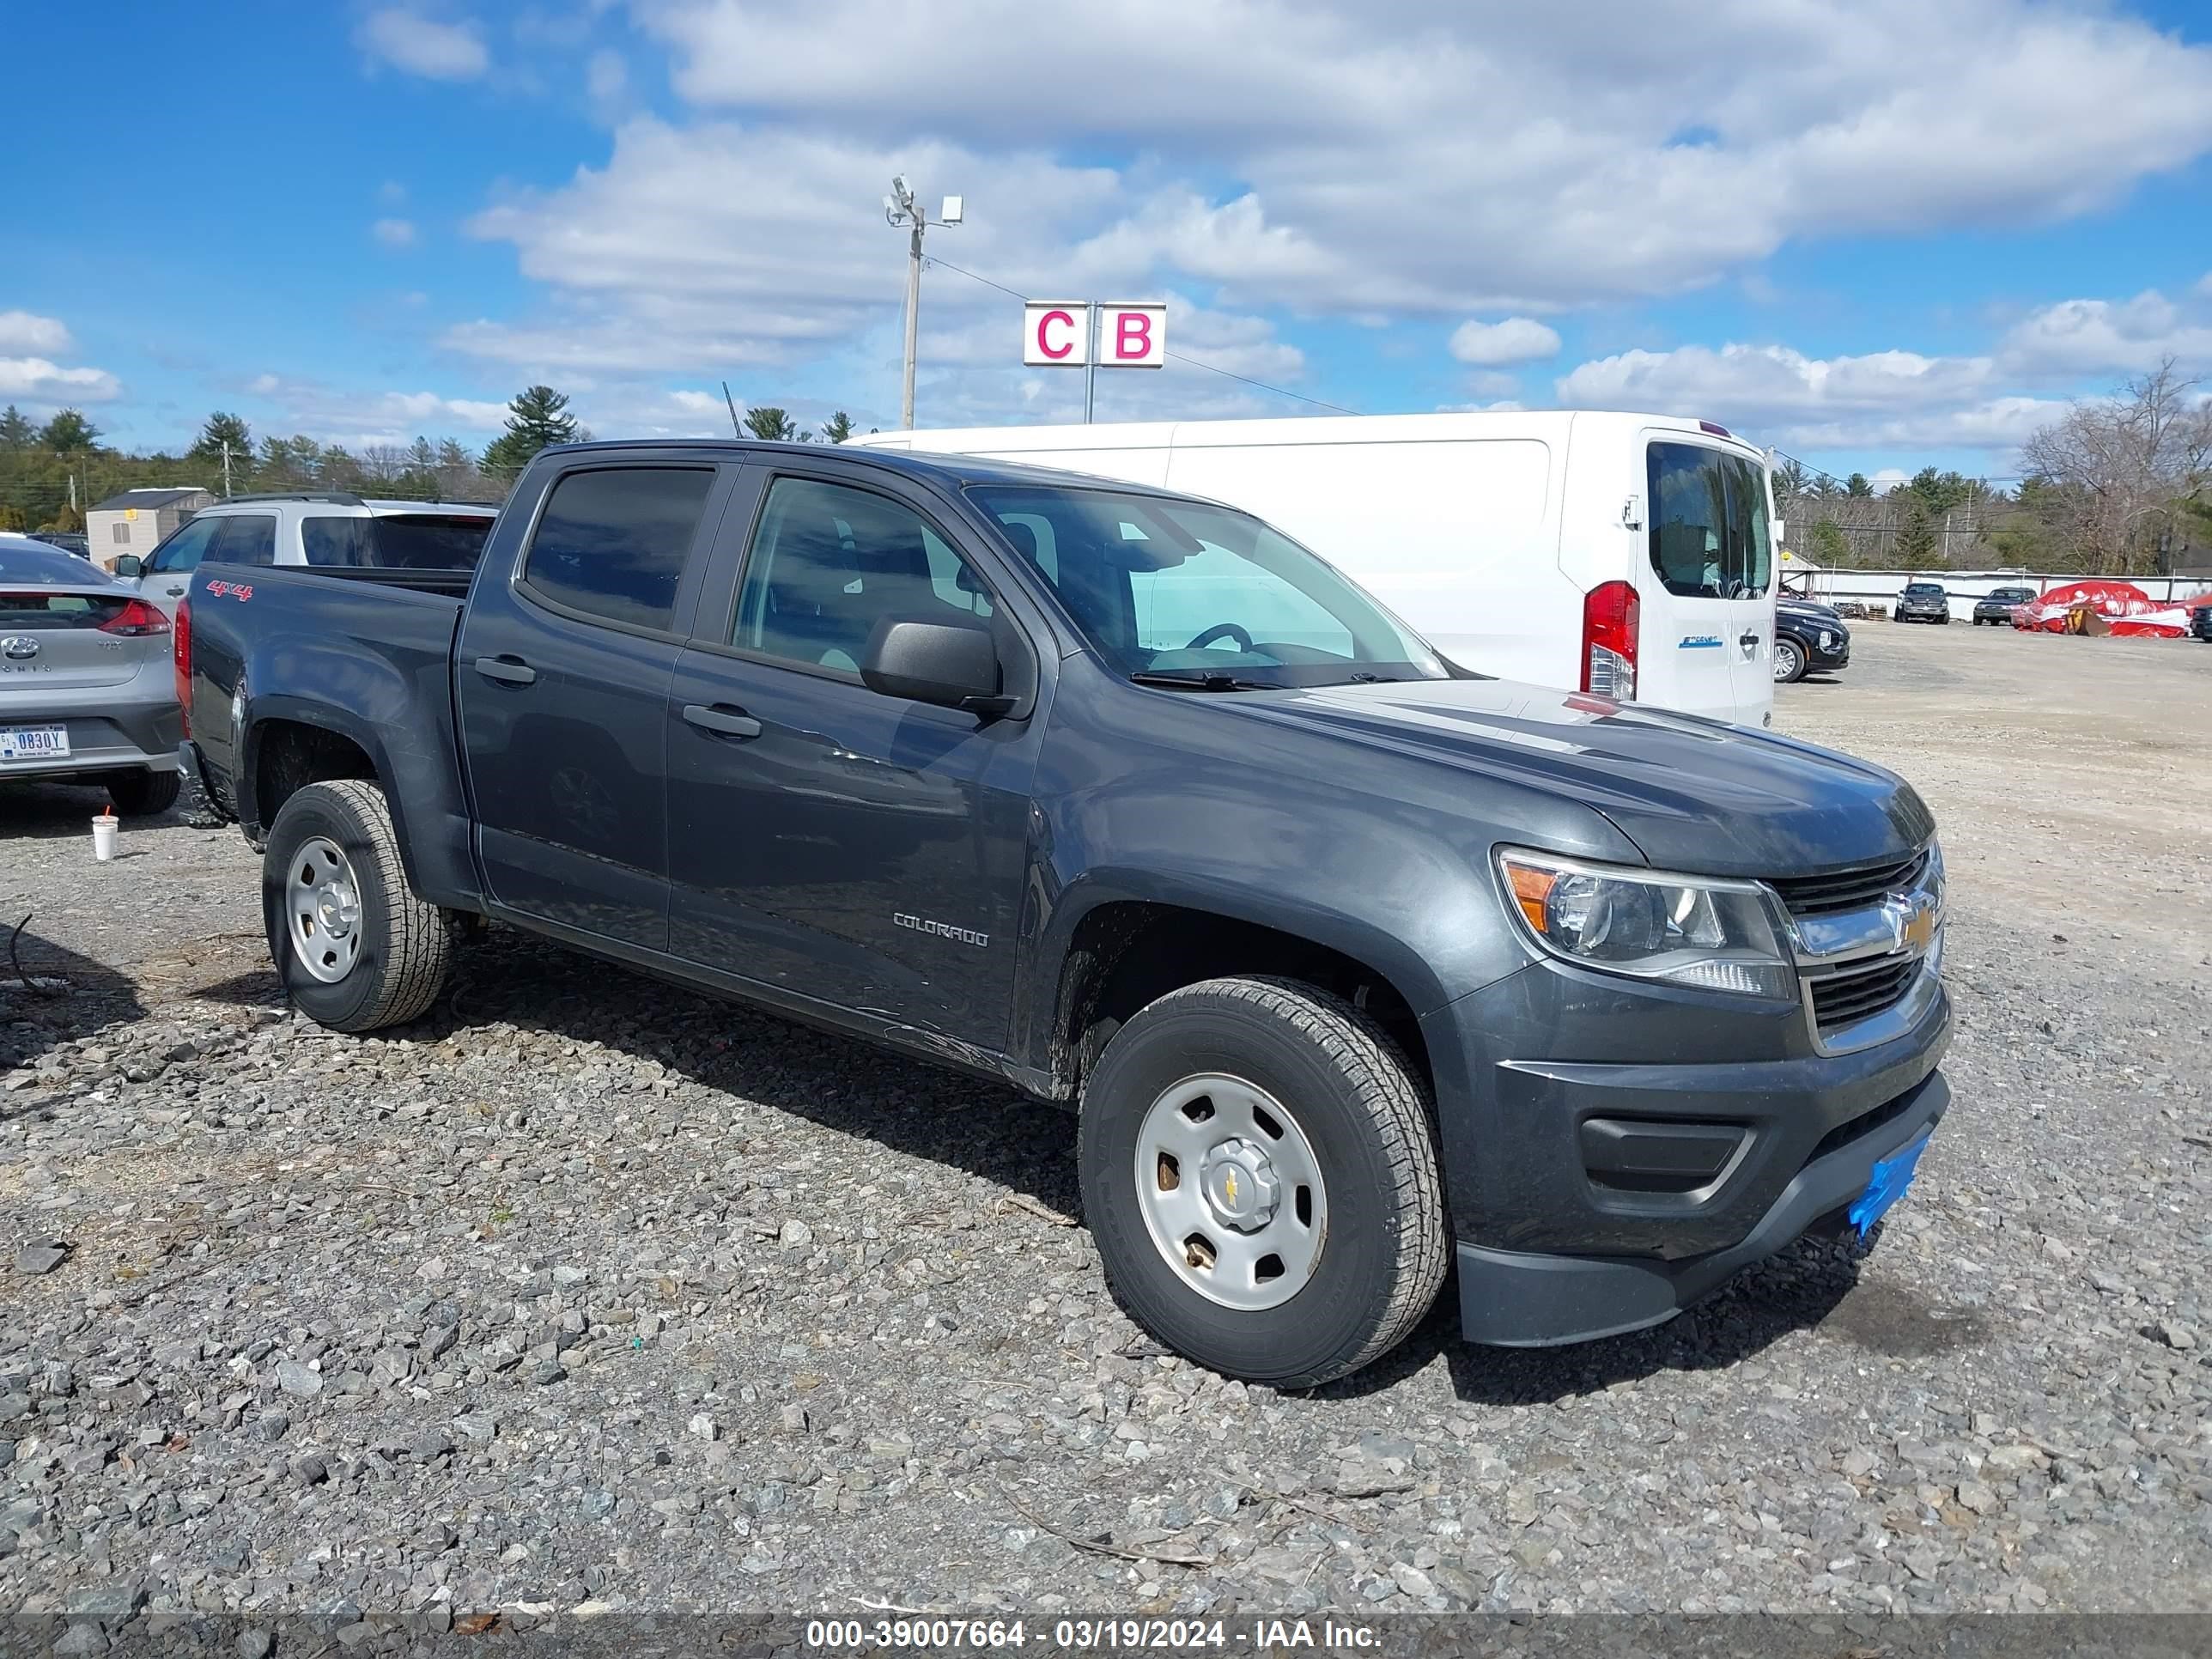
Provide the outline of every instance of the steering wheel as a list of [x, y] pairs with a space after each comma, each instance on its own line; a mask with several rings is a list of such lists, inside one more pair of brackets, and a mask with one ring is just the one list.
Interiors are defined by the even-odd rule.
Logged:
[[1235, 640], [1242, 652], [1251, 653], [1255, 649], [1253, 637], [1244, 627], [1234, 622], [1224, 622], [1206, 629], [1189, 641], [1185, 649], [1203, 649], [1218, 638], [1226, 636]]

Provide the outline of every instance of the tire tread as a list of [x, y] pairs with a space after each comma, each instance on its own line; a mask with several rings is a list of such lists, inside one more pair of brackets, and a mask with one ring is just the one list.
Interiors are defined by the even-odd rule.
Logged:
[[1175, 1013], [1182, 1005], [1200, 1000], [1237, 1002], [1291, 1030], [1323, 1054], [1346, 1079], [1382, 1146], [1395, 1194], [1395, 1214], [1400, 1218], [1389, 1295], [1372, 1325], [1349, 1346], [1310, 1364], [1300, 1374], [1272, 1379], [1278, 1389], [1315, 1387], [1358, 1370], [1394, 1347], [1425, 1316], [1443, 1285], [1451, 1257], [1432, 1107], [1416, 1069], [1385, 1029], [1343, 998], [1305, 981], [1271, 976], [1217, 977], [1181, 988], [1147, 1005], [1130, 1023]]
[[395, 829], [383, 790], [375, 782], [361, 780], [337, 780], [305, 787], [298, 794], [318, 791], [337, 804], [360, 830], [379, 885], [386, 896], [382, 965], [376, 996], [344, 1025], [349, 1031], [363, 1032], [417, 1019], [434, 1005], [443, 990], [454, 945], [452, 924], [444, 909], [415, 896], [407, 880]]

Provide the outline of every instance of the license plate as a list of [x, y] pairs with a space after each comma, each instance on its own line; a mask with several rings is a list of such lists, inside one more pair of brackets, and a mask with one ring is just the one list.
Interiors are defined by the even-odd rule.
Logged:
[[0, 762], [67, 757], [70, 751], [66, 726], [0, 726]]
[[1863, 1241], [1885, 1213], [1905, 1194], [1914, 1177], [1918, 1159], [1929, 1143], [1929, 1136], [1923, 1135], [1885, 1159], [1875, 1163], [1868, 1187], [1846, 1213]]

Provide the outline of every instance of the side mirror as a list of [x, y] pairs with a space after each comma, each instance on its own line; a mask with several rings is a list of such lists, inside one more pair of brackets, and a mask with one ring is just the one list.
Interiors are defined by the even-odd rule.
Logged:
[[1778, 546], [1783, 545], [1786, 541], [1788, 531], [1787, 521], [1778, 517], [1771, 520], [1770, 538], [1771, 544]]
[[863, 684], [880, 695], [987, 714], [1005, 714], [1012, 702], [1001, 695], [1000, 663], [991, 633], [984, 628], [886, 617], [878, 622], [870, 637], [859, 670]]
[[126, 555], [118, 557], [112, 573], [120, 580], [137, 580], [143, 576], [144, 568], [143, 561], [137, 555]]

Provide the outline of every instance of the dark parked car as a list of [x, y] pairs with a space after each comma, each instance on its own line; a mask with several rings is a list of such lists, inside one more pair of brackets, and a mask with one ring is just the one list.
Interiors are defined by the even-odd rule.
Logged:
[[1831, 607], [1810, 602], [1785, 599], [1778, 601], [1774, 636], [1772, 678], [1777, 684], [1796, 682], [1810, 672], [1833, 672], [1849, 665], [1851, 638], [1848, 627]]
[[1973, 624], [2010, 625], [2015, 606], [2033, 602], [2038, 596], [2036, 588], [2025, 586], [2008, 586], [1994, 589], [1976, 601], [1971, 616]]
[[2198, 640], [2212, 642], [2212, 596], [2208, 596], [2194, 605], [2190, 613], [2192, 634]]
[[1931, 581], [1917, 581], [1908, 584], [1902, 591], [1893, 611], [1893, 619], [1898, 622], [1918, 621], [1947, 624], [1950, 619], [1948, 595], [1944, 586]]
[[29, 532], [31, 538], [43, 542], [82, 558], [90, 559], [89, 539], [82, 533], [59, 532]]
[[1949, 1096], [1938, 1066], [1951, 1024], [1939, 969], [1946, 884], [1931, 813], [1911, 787], [1881, 767], [1753, 729], [1473, 674], [1446, 661], [1334, 569], [1250, 516], [1182, 495], [965, 457], [698, 441], [549, 448], [524, 471], [474, 573], [201, 563], [178, 619], [191, 769], [258, 844], [269, 948], [296, 1006], [330, 1028], [360, 1033], [416, 1018], [439, 997], [464, 917], [486, 915], [600, 957], [1067, 1103], [1085, 1218], [1115, 1292], [1164, 1344], [1235, 1376], [1304, 1388], [1367, 1364], [1417, 1325], [1456, 1261], [1461, 1331], [1489, 1344], [1548, 1345], [1650, 1327], [1809, 1231], [1868, 1232], [1905, 1188]]

